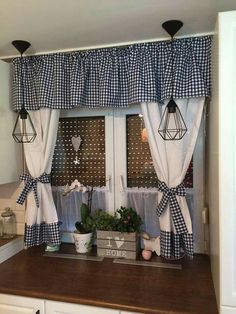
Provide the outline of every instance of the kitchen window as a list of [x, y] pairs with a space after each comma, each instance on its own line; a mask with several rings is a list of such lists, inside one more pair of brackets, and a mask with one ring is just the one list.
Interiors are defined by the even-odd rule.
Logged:
[[[68, 198], [63, 197], [61, 192], [65, 184], [70, 184], [75, 178], [85, 185], [95, 185], [95, 192], [93, 198], [92, 210], [101, 208], [112, 213], [122, 205], [131, 206], [137, 210], [144, 220], [144, 229], [156, 237], [159, 229], [159, 225], [155, 210], [157, 203], [157, 178], [153, 167], [148, 144], [145, 133], [143, 132], [144, 126], [141, 115], [141, 108], [137, 105], [133, 105], [128, 108], [120, 109], [83, 109], [67, 111], [62, 111], [59, 127], [57, 145], [55, 151], [52, 170], [53, 193], [59, 216], [64, 224], [64, 231], [73, 231], [75, 221], [79, 219], [79, 209], [81, 202], [86, 201], [86, 196], [78, 192], [74, 193]], [[204, 123], [202, 122], [192, 160], [185, 178], [185, 184], [187, 188], [187, 199], [193, 224], [195, 252], [203, 253], [205, 249], [204, 226], [201, 219], [204, 202]], [[79, 163], [74, 163], [76, 155], [70, 140], [75, 135], [81, 135], [82, 143], [77, 155]]]

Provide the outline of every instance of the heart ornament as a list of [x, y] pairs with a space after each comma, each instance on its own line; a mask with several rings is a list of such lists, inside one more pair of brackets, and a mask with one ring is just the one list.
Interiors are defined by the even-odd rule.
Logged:
[[115, 238], [115, 242], [117, 246], [118, 250], [122, 245], [123, 247], [124, 242], [124, 238], [122, 238], [120, 239], [117, 235]]
[[75, 151], [77, 152], [79, 150], [82, 140], [81, 136], [80, 135], [78, 136], [74, 136], [71, 138], [72, 144], [74, 148]]

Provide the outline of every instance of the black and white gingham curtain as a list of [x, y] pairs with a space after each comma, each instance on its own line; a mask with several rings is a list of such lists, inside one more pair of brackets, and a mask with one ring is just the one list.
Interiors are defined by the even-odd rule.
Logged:
[[141, 105], [145, 126], [147, 130], [149, 146], [152, 157], [152, 162], [159, 180], [158, 189], [158, 204], [156, 212], [159, 219], [160, 229], [160, 239], [161, 253], [162, 257], [169, 259], [173, 258], [178, 259], [185, 255], [193, 258], [194, 250], [193, 235], [191, 218], [186, 199], [185, 197], [186, 193], [183, 183], [183, 181], [192, 157], [200, 125], [205, 98], [201, 97], [189, 99], [175, 99], [176, 102], [182, 114], [187, 127], [188, 131], [182, 139], [178, 141], [164, 141], [157, 131], [157, 126], [160, 125], [161, 118], [168, 102], [168, 100], [165, 101], [165, 107], [156, 103], [142, 103]]
[[[20, 110], [22, 103], [22, 95], [24, 95], [24, 104], [27, 110], [34, 110], [43, 107], [54, 109], [70, 109], [78, 106], [99, 107], [125, 107], [132, 103], [149, 102], [162, 102], [170, 97], [172, 92], [171, 44], [169, 40], [155, 43], [137, 44], [122, 49], [116, 48], [93, 50], [85, 52], [78, 52], [66, 54], [62, 53], [47, 55], [18, 58], [13, 61], [14, 67], [13, 92], [13, 109]], [[211, 36], [191, 38], [174, 40], [173, 93], [173, 98], [192, 98], [210, 95], [210, 64]], [[24, 92], [22, 92], [22, 81], [23, 79]]]
[[48, 246], [55, 247], [60, 245], [60, 235], [58, 217], [55, 205], [53, 199], [50, 181], [50, 177], [53, 154], [56, 142], [58, 122], [59, 120], [60, 110], [53, 110], [46, 108], [39, 109], [30, 113], [37, 135], [33, 143], [24, 143], [24, 151], [27, 168], [29, 173], [21, 176], [21, 178], [25, 183], [25, 187], [17, 201], [20, 205], [24, 202], [27, 196], [25, 220], [25, 246], [28, 247], [39, 245], [46, 242]]

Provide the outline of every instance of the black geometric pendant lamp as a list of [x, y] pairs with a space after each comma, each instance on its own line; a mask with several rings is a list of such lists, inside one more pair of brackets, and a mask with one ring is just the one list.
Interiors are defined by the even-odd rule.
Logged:
[[[18, 114], [15, 125], [13, 130], [12, 135], [14, 139], [17, 143], [32, 143], [35, 139], [37, 135], [33, 124], [29, 114], [25, 108], [24, 103], [24, 87], [23, 83], [24, 83], [22, 71], [21, 70], [20, 77], [20, 81], [22, 93], [22, 101], [21, 108]], [[22, 59], [22, 54], [30, 47], [30, 43], [26, 41], [20, 40], [14, 40], [16, 41], [12, 41], [12, 45], [20, 52]]]
[[171, 37], [171, 58], [172, 82], [171, 80], [172, 87], [172, 91], [171, 98], [166, 107], [162, 116], [159, 128], [158, 127], [158, 132], [163, 139], [167, 141], [168, 140], [179, 140], [183, 138], [187, 131], [187, 128], [181, 113], [176, 103], [173, 98], [173, 84], [174, 86], [173, 77], [173, 64], [174, 60], [173, 49], [173, 41], [174, 41], [173, 37], [183, 25], [182, 21], [176, 20], [170, 20], [163, 23], [162, 26], [167, 32]]

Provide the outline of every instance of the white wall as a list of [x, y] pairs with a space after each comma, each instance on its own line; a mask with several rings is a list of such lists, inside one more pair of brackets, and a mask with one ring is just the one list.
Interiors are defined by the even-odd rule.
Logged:
[[[12, 137], [12, 133], [17, 114], [11, 111], [11, 98], [10, 94], [11, 86], [11, 76], [10, 65], [0, 60], [0, 220], [1, 218], [1, 214], [6, 207], [10, 207], [16, 214], [17, 228], [17, 234], [24, 234], [24, 206], [16, 205], [16, 199], [20, 192], [19, 186], [19, 182], [13, 182], [19, 179], [19, 175], [22, 170], [22, 158], [21, 145], [14, 142]], [[7, 183], [12, 182], [14, 183]]]
[[11, 182], [18, 180], [22, 165], [21, 159], [22, 161], [21, 145], [15, 143], [12, 137], [12, 133], [17, 116], [16, 113], [11, 110], [11, 76], [10, 65], [5, 62], [0, 61], [0, 184]]

